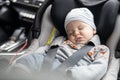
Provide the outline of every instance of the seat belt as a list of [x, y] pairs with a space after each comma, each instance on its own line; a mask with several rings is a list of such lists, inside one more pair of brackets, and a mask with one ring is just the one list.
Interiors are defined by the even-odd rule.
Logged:
[[[73, 66], [85, 56], [91, 49], [92, 48], [94, 47], [90, 45], [86, 45], [84, 46], [80, 49], [74, 53], [66, 60], [64, 60], [66, 61], [61, 64], [59, 65], [61, 66], [57, 66], [59, 67], [55, 69], [55, 73], [57, 71], [61, 72], [65, 70], [67, 68]], [[43, 71], [47, 71], [51, 70], [53, 59], [54, 61], [55, 56], [57, 53], [58, 45], [56, 48], [56, 46], [53, 48], [49, 49], [47, 54], [45, 58], [44, 59], [43, 64], [41, 70]], [[65, 52], [63, 48], [62, 50], [60, 47], [61, 51]]]
[[[86, 54], [87, 56], [87, 53], [94, 47], [90, 45], [86, 45], [84, 46], [80, 49], [74, 53], [66, 60], [61, 64], [59, 64], [61, 65], [57, 67], [56, 71], [60, 71], [61, 72], [68, 68], [69, 67], [71, 67], [77, 64], [77, 62], [81, 60]], [[63, 50], [65, 49], [60, 49]], [[65, 52], [65, 51], [64, 50], [64, 52]]]

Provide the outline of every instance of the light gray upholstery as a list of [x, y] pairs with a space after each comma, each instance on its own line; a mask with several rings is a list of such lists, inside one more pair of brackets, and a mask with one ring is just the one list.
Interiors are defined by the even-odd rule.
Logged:
[[54, 26], [50, 17], [50, 13], [51, 7], [50, 5], [46, 10], [43, 16], [44, 18], [42, 20], [41, 33], [39, 39], [39, 45], [41, 46], [45, 45], [49, 37], [53, 27], [54, 27]]
[[[50, 16], [51, 4], [46, 10], [43, 16], [41, 28], [41, 32], [39, 38], [37, 39], [33, 39], [31, 45], [30, 46], [26, 51], [26, 53], [32, 53], [37, 50], [38, 52], [39, 48], [40, 47], [45, 46], [48, 40], [53, 27], [54, 27], [54, 26], [50, 18]], [[54, 36], [53, 35], [53, 37], [54, 37]]]

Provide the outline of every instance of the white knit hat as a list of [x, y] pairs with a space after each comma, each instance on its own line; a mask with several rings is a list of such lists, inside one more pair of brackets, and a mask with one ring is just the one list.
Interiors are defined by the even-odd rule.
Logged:
[[72, 9], [67, 15], [65, 19], [65, 21], [64, 26], [66, 31], [66, 27], [68, 23], [72, 21], [77, 20], [84, 22], [91, 26], [95, 31], [96, 29], [96, 27], [94, 23], [94, 17], [92, 13], [89, 9], [85, 8], [74, 8], [76, 9]]

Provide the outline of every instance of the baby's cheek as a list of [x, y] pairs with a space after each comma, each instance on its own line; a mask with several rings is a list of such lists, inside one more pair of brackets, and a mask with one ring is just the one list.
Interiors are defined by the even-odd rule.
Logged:
[[74, 37], [68, 37], [70, 41], [75, 42], [75, 41]]

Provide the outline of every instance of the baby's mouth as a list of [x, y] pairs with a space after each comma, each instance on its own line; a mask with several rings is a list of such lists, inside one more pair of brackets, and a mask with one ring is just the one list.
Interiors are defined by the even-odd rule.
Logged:
[[83, 41], [82, 37], [79, 37], [77, 38], [76, 39], [77, 42]]

